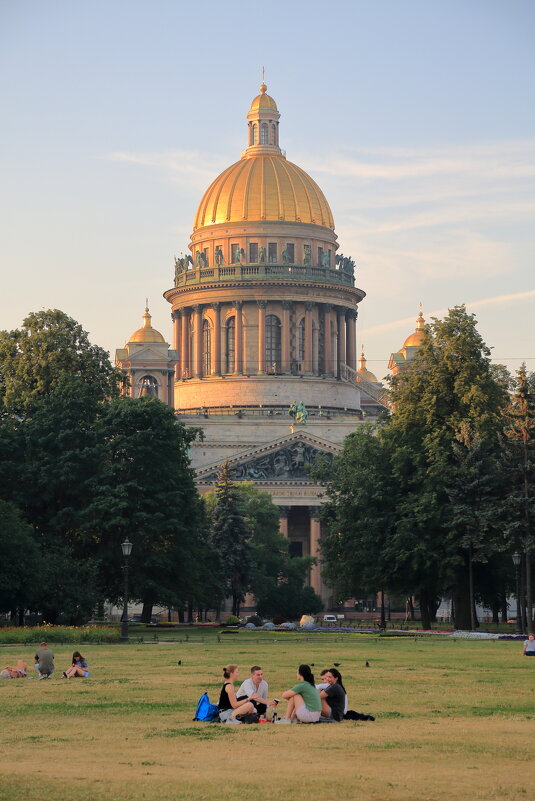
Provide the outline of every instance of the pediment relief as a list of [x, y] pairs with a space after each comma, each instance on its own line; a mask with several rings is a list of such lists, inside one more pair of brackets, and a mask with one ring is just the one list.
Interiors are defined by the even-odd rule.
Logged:
[[[314, 484], [314, 480], [310, 477], [309, 470], [318, 455], [323, 455], [328, 464], [332, 464], [333, 457], [341, 448], [303, 433], [296, 433], [288, 437], [268, 445], [256, 448], [228, 460], [230, 477], [236, 481], [271, 482], [294, 482]], [[197, 471], [197, 482], [204, 484], [211, 484], [216, 482], [221, 463]]]
[[129, 349], [129, 360], [133, 363], [143, 361], [167, 361], [169, 358], [169, 350], [166, 344], [159, 350], [151, 346], [143, 347], [138, 350]]

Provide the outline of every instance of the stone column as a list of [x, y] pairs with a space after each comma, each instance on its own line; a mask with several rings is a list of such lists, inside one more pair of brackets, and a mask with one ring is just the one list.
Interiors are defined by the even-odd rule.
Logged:
[[327, 304], [324, 308], [324, 373], [330, 377], [333, 373], [333, 355], [331, 326], [333, 315], [332, 306]]
[[320, 512], [319, 507], [309, 507], [310, 521], [310, 556], [318, 558], [318, 563], [311, 568], [310, 579], [310, 585], [317, 594], [321, 596], [322, 583], [321, 580], [321, 567], [319, 561], [319, 543], [321, 531]]
[[266, 301], [257, 301], [258, 309], [258, 374], [265, 374], [266, 370], [265, 361], [265, 328], [266, 306], [267, 305]]
[[288, 518], [291, 507], [287, 506], [279, 506], [279, 525], [281, 534], [288, 539]]
[[182, 310], [174, 310], [171, 315], [173, 322], [173, 349], [176, 351], [178, 360], [174, 369], [175, 379], [180, 380], [181, 362], [181, 324]]
[[243, 332], [242, 309], [242, 301], [235, 301], [234, 305], [236, 312], [235, 341], [235, 374], [243, 374]]
[[193, 373], [194, 377], [202, 377], [202, 356], [203, 334], [203, 321], [202, 316], [203, 310], [203, 306], [200, 304], [193, 307], [195, 315], [194, 322], [194, 345], [193, 368]]
[[337, 314], [337, 327], [338, 331], [337, 340], [337, 377], [340, 378], [341, 374], [341, 365], [346, 363], [346, 326], [345, 309], [339, 307]]
[[305, 374], [311, 375], [314, 373], [313, 364], [313, 344], [312, 321], [312, 310], [315, 305], [311, 302], [305, 302], [305, 337], [304, 370]]
[[213, 350], [214, 348], [213, 362], [214, 374], [220, 377], [221, 373], [221, 304], [218, 302], [211, 304], [214, 311], [214, 333]]
[[191, 376], [190, 369], [189, 338], [189, 327], [190, 312], [189, 308], [184, 308], [182, 311], [182, 321], [181, 350], [182, 350], [180, 363], [181, 375], [183, 380], [187, 379]]
[[174, 407], [173, 386], [175, 374], [173, 370], [167, 370], [167, 382], [168, 386], [167, 399], [167, 403], [171, 408], [175, 408]]
[[347, 353], [346, 357], [348, 366], [354, 370], [357, 370], [356, 347], [356, 326], [357, 312], [351, 309], [348, 314], [347, 327]]
[[291, 301], [283, 301], [282, 304], [283, 309], [282, 318], [281, 345], [281, 359], [282, 363], [281, 368], [282, 374], [290, 373], [291, 369], [290, 356], [290, 317]]

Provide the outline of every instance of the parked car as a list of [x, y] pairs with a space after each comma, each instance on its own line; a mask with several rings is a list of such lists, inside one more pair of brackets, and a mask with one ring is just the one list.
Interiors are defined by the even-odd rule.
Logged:
[[323, 616], [323, 622], [326, 623], [338, 623], [336, 615], [328, 614], [327, 614]]
[[[128, 619], [129, 624], [130, 623], [143, 623], [141, 615], [135, 615]], [[149, 625], [153, 626], [158, 624], [158, 620], [157, 619], [153, 617], [147, 625]]]

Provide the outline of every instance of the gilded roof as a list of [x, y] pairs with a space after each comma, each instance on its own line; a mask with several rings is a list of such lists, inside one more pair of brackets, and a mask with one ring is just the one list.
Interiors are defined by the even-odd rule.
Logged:
[[277, 111], [277, 106], [274, 99], [266, 93], [267, 87], [263, 81], [260, 87], [260, 94], [253, 99], [250, 109], [249, 114], [258, 110], [272, 110]]
[[249, 221], [280, 221], [310, 223], [334, 229], [333, 216], [325, 196], [314, 180], [298, 166], [289, 161], [282, 155], [259, 153], [240, 160], [229, 167], [216, 178], [205, 193], [198, 208], [194, 223], [194, 230], [210, 224]]
[[156, 342], [161, 343], [165, 342], [163, 335], [152, 327], [151, 322], [151, 316], [148, 307], [145, 307], [145, 311], [143, 317], [143, 327], [134, 332], [128, 342]]
[[420, 306], [420, 310], [418, 316], [416, 320], [416, 328], [415, 332], [408, 336], [403, 345], [403, 348], [412, 347], [418, 347], [422, 344], [424, 337], [424, 332], [425, 320], [423, 316], [421, 305]]

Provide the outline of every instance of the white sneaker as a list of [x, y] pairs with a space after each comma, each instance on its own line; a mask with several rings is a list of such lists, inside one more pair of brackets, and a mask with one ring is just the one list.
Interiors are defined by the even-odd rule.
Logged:
[[297, 723], [297, 719], [290, 719], [286, 718], [282, 717], [284, 718], [280, 718], [274, 723], [277, 724], [292, 724]]
[[242, 723], [243, 722], [234, 717], [229, 717], [225, 722], [225, 723], [230, 724], [236, 724], [241, 725]]

